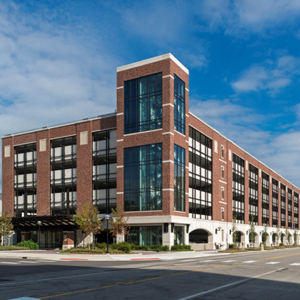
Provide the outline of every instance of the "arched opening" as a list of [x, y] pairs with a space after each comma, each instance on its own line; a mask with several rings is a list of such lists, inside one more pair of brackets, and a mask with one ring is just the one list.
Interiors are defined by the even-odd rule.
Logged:
[[285, 238], [285, 234], [282, 233], [281, 236], [281, 242], [283, 245]]
[[272, 236], [272, 243], [274, 246], [277, 242], [278, 237], [277, 233], [273, 233]]
[[189, 233], [189, 242], [193, 250], [206, 250], [213, 249], [213, 236], [209, 231], [202, 229], [197, 229]]

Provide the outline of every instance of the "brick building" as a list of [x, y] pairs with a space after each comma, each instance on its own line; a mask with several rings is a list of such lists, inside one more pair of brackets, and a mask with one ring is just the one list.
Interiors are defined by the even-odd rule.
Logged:
[[[233, 232], [236, 227], [235, 239], [242, 246], [249, 245], [250, 219], [255, 223], [255, 244], [262, 242], [263, 232], [267, 232], [267, 244], [278, 242], [298, 242], [299, 216], [299, 189], [191, 113], [189, 109], [189, 72], [173, 55], [167, 54], [117, 68], [117, 108], [116, 113], [21, 133], [7, 135], [2, 138], [3, 198], [3, 210], [13, 217], [18, 239], [36, 238], [37, 230], [41, 230], [41, 242], [44, 247], [61, 246], [63, 239], [74, 240], [77, 245], [85, 238], [83, 233], [77, 229], [71, 217], [75, 210], [80, 210], [86, 202], [98, 206], [101, 218], [117, 206], [122, 207], [128, 216], [131, 229], [125, 239], [130, 242], [149, 245], [154, 244], [172, 245], [177, 244], [191, 244], [194, 249], [212, 249], [219, 245], [224, 247], [233, 242]], [[39, 229], [36, 221], [42, 221]]]

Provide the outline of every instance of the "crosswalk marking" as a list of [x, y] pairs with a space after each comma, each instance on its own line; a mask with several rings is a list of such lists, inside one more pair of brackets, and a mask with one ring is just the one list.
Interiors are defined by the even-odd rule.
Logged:
[[265, 263], [268, 264], [277, 264], [281, 262], [267, 262], [269, 263]]
[[292, 263], [294, 264], [289, 264], [292, 266], [300, 266], [300, 263]]
[[12, 264], [15, 265], [20, 263], [14, 262], [0, 262], [3, 264]]
[[222, 262], [224, 262], [225, 263], [229, 263], [237, 261], [235, 260], [227, 260]]
[[17, 261], [20, 263], [24, 263], [35, 264], [38, 262], [36, 261], [29, 261], [23, 260], [25, 261]]
[[244, 263], [253, 263], [257, 261], [243, 261], [245, 262], [241, 262]]

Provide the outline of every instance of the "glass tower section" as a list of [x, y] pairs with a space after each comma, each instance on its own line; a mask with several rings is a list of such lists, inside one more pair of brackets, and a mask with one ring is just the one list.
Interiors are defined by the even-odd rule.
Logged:
[[272, 223], [273, 227], [276, 227], [278, 224], [278, 182], [276, 179], [272, 178]]
[[254, 223], [258, 225], [258, 168], [250, 164], [249, 165], [249, 218], [250, 222], [252, 217], [253, 219]]
[[263, 172], [262, 173], [262, 223], [265, 224], [269, 224], [269, 175]]
[[233, 155], [233, 208], [233, 218], [235, 218], [237, 223], [244, 223], [244, 160], [238, 156], [234, 154]]
[[282, 184], [281, 185], [281, 227], [285, 228], [286, 224], [286, 186]]
[[185, 211], [185, 149], [177, 145], [174, 145], [174, 210], [177, 211]]
[[185, 83], [178, 76], [174, 75], [174, 129], [183, 134], [185, 134]]
[[162, 209], [162, 144], [154, 144], [124, 149], [124, 207], [125, 211], [137, 211], [160, 210]]
[[162, 74], [160, 73], [127, 81], [124, 84], [124, 133], [126, 134], [151, 130], [162, 128]]
[[211, 220], [212, 214], [212, 140], [195, 129], [191, 127], [189, 129], [189, 211], [190, 217], [195, 218], [206, 219]]

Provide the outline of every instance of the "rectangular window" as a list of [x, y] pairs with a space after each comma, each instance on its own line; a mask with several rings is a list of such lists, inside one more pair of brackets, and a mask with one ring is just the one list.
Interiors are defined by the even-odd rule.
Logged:
[[177, 145], [174, 145], [174, 207], [175, 211], [185, 211], [185, 149]]
[[224, 151], [225, 153], [224, 147], [225, 146], [221, 145], [221, 155], [223, 159], [225, 154]]
[[222, 222], [225, 218], [225, 213], [224, 208], [221, 208], [221, 216]]
[[125, 236], [125, 241], [129, 243], [132, 243], [138, 245], [148, 245], [146, 246], [155, 245], [162, 245], [162, 226], [132, 226], [129, 233]]
[[224, 168], [225, 167], [221, 166], [221, 176], [223, 180], [225, 176], [224, 172], [225, 174], [224, 169]]
[[282, 184], [281, 185], [281, 191], [280, 195], [281, 205], [280, 203], [281, 211], [281, 227], [285, 228], [286, 224], [286, 186]]
[[224, 187], [221, 187], [221, 198], [224, 199], [225, 198], [225, 194]]
[[278, 224], [278, 182], [276, 179], [272, 178], [272, 223], [273, 227], [276, 227]]
[[124, 84], [124, 132], [126, 134], [151, 130], [162, 128], [162, 73], [151, 75], [127, 81]]
[[124, 148], [124, 205], [125, 211], [137, 211], [158, 210], [162, 210], [162, 144], [152, 144], [143, 146], [128, 148]]
[[174, 75], [174, 129], [183, 134], [185, 134], [185, 82], [181, 80], [178, 76]]

